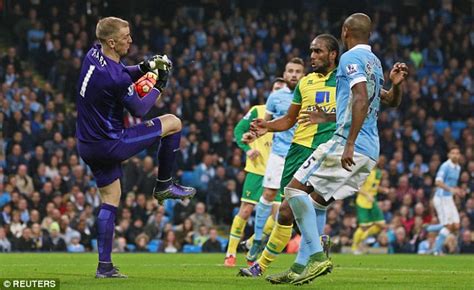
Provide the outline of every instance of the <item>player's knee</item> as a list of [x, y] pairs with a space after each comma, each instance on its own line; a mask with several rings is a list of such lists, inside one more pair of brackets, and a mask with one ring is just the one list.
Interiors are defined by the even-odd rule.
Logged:
[[99, 188], [99, 192], [101, 197], [102, 202], [105, 203], [113, 205], [118, 207], [120, 202], [121, 191], [120, 184], [118, 180], [117, 180], [113, 182], [113, 183], [103, 187]]
[[275, 198], [277, 193], [277, 190], [271, 189], [265, 189], [263, 193], [263, 198], [264, 196], [265, 200], [270, 201], [268, 202], [274, 201]]
[[169, 114], [164, 115], [159, 117], [162, 125], [162, 132], [163, 136], [164, 136], [176, 133], [181, 131], [182, 128], [182, 124], [180, 119], [174, 115], [170, 114]]
[[253, 210], [253, 206], [252, 204], [244, 203], [246, 204], [242, 204], [240, 209], [239, 211], [239, 215], [242, 219], [247, 220], [250, 216]]
[[291, 209], [288, 203], [287, 202], [283, 202], [280, 207], [279, 209], [278, 216], [278, 223], [281, 225], [291, 225], [293, 222], [293, 217]]
[[331, 197], [327, 202], [321, 195], [320, 196], [317, 192], [313, 192], [309, 195], [311, 195], [312, 200], [321, 206], [327, 208], [335, 199]]

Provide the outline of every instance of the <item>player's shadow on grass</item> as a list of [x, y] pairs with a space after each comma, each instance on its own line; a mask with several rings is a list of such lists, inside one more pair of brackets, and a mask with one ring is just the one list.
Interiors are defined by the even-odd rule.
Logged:
[[95, 278], [95, 272], [91, 272], [92, 274], [71, 273], [67, 273], [49, 272], [41, 272], [35, 271], [34, 274], [39, 274], [46, 275], [49, 277], [65, 276], [84, 277], [88, 277], [96, 279]]

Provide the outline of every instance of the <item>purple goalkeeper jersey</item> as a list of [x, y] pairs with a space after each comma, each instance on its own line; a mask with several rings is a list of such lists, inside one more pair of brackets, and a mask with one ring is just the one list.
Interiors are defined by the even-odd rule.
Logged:
[[153, 105], [160, 93], [156, 88], [141, 99], [135, 90], [133, 81], [139, 78], [143, 73], [139, 71], [138, 66], [125, 67], [122, 63], [118, 63], [109, 58], [102, 53], [100, 44], [96, 44], [89, 51], [85, 57], [82, 66], [77, 88], [77, 109], [78, 111], [76, 136], [82, 142], [90, 142], [102, 140], [116, 140], [121, 138], [125, 127], [123, 117], [125, 107], [132, 115], [140, 117], [146, 114]]

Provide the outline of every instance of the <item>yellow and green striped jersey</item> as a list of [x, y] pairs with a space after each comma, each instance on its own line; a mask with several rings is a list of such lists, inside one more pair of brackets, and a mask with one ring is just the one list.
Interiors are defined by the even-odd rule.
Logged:
[[236, 126], [234, 129], [234, 135], [237, 144], [245, 153], [251, 149], [255, 149], [259, 151], [260, 155], [256, 159], [252, 160], [247, 158], [246, 162], [245, 171], [264, 176], [268, 158], [271, 150], [273, 137], [273, 133], [268, 133], [258, 138], [253, 142], [249, 144], [245, 144], [241, 141], [243, 134], [249, 131], [250, 125], [253, 120], [257, 118], [264, 119], [266, 110], [264, 105], [258, 105], [252, 107], [244, 117]]
[[[376, 202], [375, 198], [378, 192], [378, 188], [381, 181], [382, 176], [382, 172], [379, 168], [375, 167], [374, 168], [370, 173], [364, 184], [362, 185], [361, 190], [369, 194], [374, 197], [374, 202]], [[356, 200], [356, 203], [359, 207], [367, 209], [371, 209], [373, 206], [373, 202], [371, 202], [363, 195], [359, 193], [358, 192]]]
[[[325, 75], [313, 72], [302, 78], [295, 89], [292, 103], [294, 104], [301, 105], [301, 110], [315, 110], [316, 104], [327, 113], [336, 113], [336, 69]], [[292, 142], [302, 145], [306, 147], [315, 149], [321, 142], [317, 140], [319, 135], [326, 133], [331, 133], [328, 135], [332, 135], [336, 128], [336, 122], [327, 122], [319, 124], [306, 126], [297, 126]]]

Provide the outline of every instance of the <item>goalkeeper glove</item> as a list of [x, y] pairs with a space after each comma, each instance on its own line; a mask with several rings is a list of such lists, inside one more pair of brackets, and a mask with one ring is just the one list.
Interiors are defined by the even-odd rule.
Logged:
[[157, 74], [158, 74], [157, 70], [162, 70], [167, 71], [171, 70], [172, 66], [172, 63], [165, 54], [164, 56], [159, 55], [155, 55], [139, 63], [139, 67], [141, 71], [145, 73], [148, 72], [153, 72]]
[[162, 93], [165, 87], [166, 87], [170, 70], [159, 70], [161, 69], [157, 70], [158, 74], [158, 78], [154, 86], [156, 88], [161, 91]]

